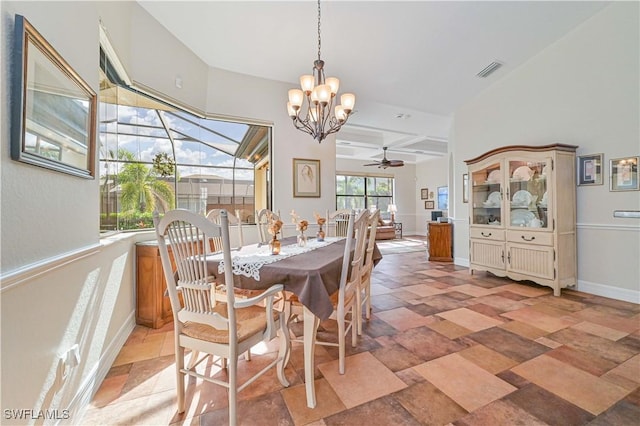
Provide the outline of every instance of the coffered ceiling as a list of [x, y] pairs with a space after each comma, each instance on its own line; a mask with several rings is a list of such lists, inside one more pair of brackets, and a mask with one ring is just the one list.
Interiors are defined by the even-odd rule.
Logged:
[[[380, 160], [383, 146], [389, 146], [388, 157], [413, 163], [446, 154], [450, 127], [456, 109], [502, 78], [607, 6], [608, 2], [584, 1], [353, 1], [325, 0], [321, 4], [322, 57], [327, 75], [341, 78], [341, 92], [348, 91], [357, 94], [355, 112], [337, 136], [337, 157]], [[312, 1], [146, 1], [138, 0], [139, 4], [205, 62], [212, 67], [289, 83], [297, 88], [299, 75], [311, 73], [313, 62], [317, 57], [317, 3]], [[503, 65], [484, 79], [476, 75], [493, 61]], [[285, 109], [287, 94], [282, 93], [282, 104]]]

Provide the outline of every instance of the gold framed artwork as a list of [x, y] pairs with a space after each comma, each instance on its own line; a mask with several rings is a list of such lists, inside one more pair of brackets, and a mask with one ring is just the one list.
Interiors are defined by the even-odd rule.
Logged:
[[638, 168], [638, 164], [640, 161], [640, 157], [636, 156], [632, 157], [610, 159], [610, 191], [630, 191], [639, 189]]
[[580, 156], [578, 158], [578, 173], [577, 182], [578, 186], [591, 185], [603, 185], [603, 172], [602, 168], [604, 155], [600, 152], [599, 154], [595, 154]]
[[422, 188], [421, 191], [421, 198], [422, 200], [426, 200], [429, 199], [429, 193], [428, 188]]
[[424, 207], [425, 209], [429, 209], [433, 210], [435, 208], [434, 201], [435, 200], [426, 200], [424, 203]]
[[301, 159], [293, 158], [293, 197], [311, 197], [318, 198], [321, 196], [320, 179], [320, 160], [306, 159]]

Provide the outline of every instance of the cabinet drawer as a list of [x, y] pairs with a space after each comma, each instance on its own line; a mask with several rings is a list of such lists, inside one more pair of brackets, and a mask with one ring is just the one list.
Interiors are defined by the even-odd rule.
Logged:
[[500, 229], [478, 228], [470, 228], [470, 238], [486, 240], [501, 241], [505, 241], [505, 231]]
[[554, 243], [553, 237], [553, 233], [549, 232], [539, 232], [524, 230], [520, 231], [520, 230], [515, 231], [509, 230], [511, 231], [507, 231], [507, 241], [517, 243], [552, 246]]

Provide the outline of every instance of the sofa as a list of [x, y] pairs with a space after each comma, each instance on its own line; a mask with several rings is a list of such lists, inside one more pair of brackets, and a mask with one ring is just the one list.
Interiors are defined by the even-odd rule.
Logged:
[[395, 239], [396, 238], [394, 223], [388, 220], [379, 219], [376, 231], [376, 235], [375, 240], [384, 240]]

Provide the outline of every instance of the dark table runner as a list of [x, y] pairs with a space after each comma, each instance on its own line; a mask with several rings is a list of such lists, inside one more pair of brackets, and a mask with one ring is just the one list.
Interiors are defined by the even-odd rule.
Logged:
[[[329, 296], [338, 290], [346, 241], [344, 239], [336, 242], [299, 255], [292, 256], [276, 262], [263, 265], [260, 269], [260, 281], [241, 275], [234, 275], [234, 286], [241, 289], [258, 290], [264, 290], [275, 284], [283, 284], [284, 289], [295, 294], [303, 305], [304, 305], [321, 320], [327, 319], [334, 310]], [[224, 280], [224, 275], [218, 273], [219, 260], [212, 259], [207, 261], [209, 272], [219, 280]], [[283, 246], [296, 243], [296, 237], [288, 237], [281, 240]], [[373, 256], [375, 264], [383, 257], [376, 245]]]

